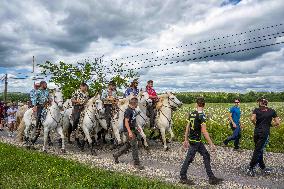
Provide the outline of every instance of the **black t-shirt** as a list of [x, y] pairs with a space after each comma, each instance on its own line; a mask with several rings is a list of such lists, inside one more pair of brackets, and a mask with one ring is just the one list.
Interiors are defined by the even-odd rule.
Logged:
[[190, 125], [189, 140], [191, 142], [201, 142], [201, 125], [206, 122], [206, 118], [204, 112], [202, 112], [194, 111], [190, 113], [189, 116], [188, 120]]
[[271, 124], [272, 120], [272, 118], [276, 118], [277, 116], [276, 111], [273, 109], [265, 107], [259, 107], [261, 108], [256, 108], [253, 112], [253, 114], [256, 114], [256, 120], [255, 133], [269, 133], [270, 131]]
[[124, 118], [123, 123], [124, 131], [127, 132], [127, 130], [125, 126], [125, 120], [126, 118], [129, 119], [129, 126], [131, 130], [134, 130], [136, 127], [136, 118], [137, 114], [135, 110], [136, 109], [133, 109], [129, 107], [128, 107], [125, 112], [124, 114]]

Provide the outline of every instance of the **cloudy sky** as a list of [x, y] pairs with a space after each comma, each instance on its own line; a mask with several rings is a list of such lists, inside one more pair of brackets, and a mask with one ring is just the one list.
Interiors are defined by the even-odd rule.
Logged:
[[[109, 65], [109, 61], [117, 58], [126, 64], [126, 68], [136, 68], [156, 64], [175, 63], [163, 66], [139, 70], [141, 85], [145, 85], [147, 79], [155, 80], [155, 86], [159, 92], [166, 91], [236, 91], [244, 92], [249, 90], [264, 91], [283, 91], [284, 85], [284, 45], [280, 42], [284, 42], [284, 22], [284, 0], [278, 0], [186, 0], [149, 0], [145, 1], [123, 0], [106, 0], [102, 1], [90, 0], [81, 1], [73, 0], [52, 1], [48, 0], [29, 0], [25, 1], [11, 0], [0, 0], [0, 77], [5, 73], [9, 73], [9, 91], [19, 91], [26, 92], [31, 89], [33, 81], [29, 78], [25, 80], [16, 80], [11, 78], [24, 76], [19, 73], [33, 77], [30, 73], [32, 69], [32, 56], [35, 56], [36, 63], [43, 63], [47, 60], [57, 62], [61, 60], [72, 64], [87, 58], [92, 59], [103, 56], [104, 64]], [[1, 91], [3, 90], [3, 81], [0, 85]]]

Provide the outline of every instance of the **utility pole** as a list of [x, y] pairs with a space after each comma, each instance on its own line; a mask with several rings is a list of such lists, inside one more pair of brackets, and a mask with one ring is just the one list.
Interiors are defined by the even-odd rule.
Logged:
[[4, 79], [4, 84], [5, 82], [4, 89], [4, 101], [6, 104], [7, 100], [7, 94], [8, 80], [8, 75], [6, 72]]
[[35, 69], [35, 57], [33, 55], [33, 69], [32, 73], [34, 73]]

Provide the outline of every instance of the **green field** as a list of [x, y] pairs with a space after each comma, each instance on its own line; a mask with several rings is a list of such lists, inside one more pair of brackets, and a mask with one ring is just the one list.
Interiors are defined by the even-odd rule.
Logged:
[[[228, 135], [233, 134], [229, 126], [228, 115], [229, 108], [234, 104], [224, 103], [208, 103], [205, 108], [205, 112], [207, 116], [207, 127], [211, 137], [216, 145], [221, 145], [223, 140], [225, 140]], [[257, 103], [241, 103], [241, 107], [242, 113], [241, 121], [245, 127], [242, 132], [241, 147], [247, 149], [254, 149], [253, 137], [253, 133], [254, 127], [250, 120], [251, 113], [256, 106], [257, 108]], [[184, 137], [184, 131], [186, 123], [186, 118], [187, 112], [194, 110], [194, 104], [184, 105], [174, 113], [174, 125], [173, 129], [176, 136], [179, 141], [183, 141]], [[282, 121], [280, 128], [271, 128], [270, 142], [267, 148], [268, 151], [284, 153], [284, 146], [283, 148], [284, 140], [284, 125]], [[277, 113], [281, 120], [284, 119], [284, 102], [272, 102], [268, 104], [278, 112]], [[232, 146], [232, 143], [229, 144]]]
[[135, 189], [154, 188], [159, 189], [168, 188], [170, 189], [175, 188], [177, 189], [182, 187], [167, 184], [160, 181], [143, 178], [126, 174], [112, 172], [97, 168], [91, 168], [86, 165], [54, 156], [34, 151], [35, 152], [29, 151], [6, 144], [0, 143], [0, 189], [25, 188], [29, 189], [44, 188], [54, 188], [58, 189], [63, 188], [73, 189], [88, 188], [92, 189], [95, 188], [109, 189], [128, 188]]

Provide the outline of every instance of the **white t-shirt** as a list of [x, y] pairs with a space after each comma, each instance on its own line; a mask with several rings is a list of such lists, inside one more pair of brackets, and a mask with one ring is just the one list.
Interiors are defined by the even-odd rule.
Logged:
[[16, 113], [18, 111], [16, 107], [12, 108], [11, 106], [7, 111], [8, 117], [8, 122], [11, 122], [16, 120], [16, 114], [8, 115], [11, 113]]

